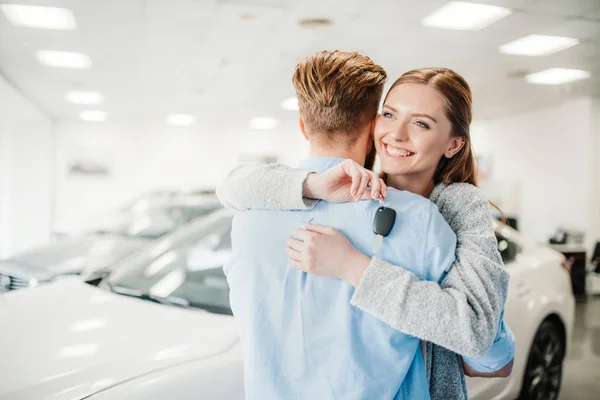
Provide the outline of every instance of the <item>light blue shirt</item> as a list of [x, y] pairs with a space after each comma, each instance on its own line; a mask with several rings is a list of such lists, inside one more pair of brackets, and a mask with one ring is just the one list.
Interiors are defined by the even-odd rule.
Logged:
[[[358, 250], [371, 257], [375, 238], [372, 227], [378, 202], [366, 201], [336, 204], [321, 201], [312, 210], [287, 212], [252, 210], [235, 215], [232, 231], [232, 258], [225, 268], [230, 289], [230, 303], [239, 328], [244, 352], [246, 398], [251, 400], [310, 399], [378, 400], [393, 399], [430, 399], [419, 339], [399, 332], [376, 318], [350, 305], [354, 287], [340, 280], [311, 275], [292, 268], [284, 250], [292, 229], [309, 222], [338, 228]], [[396, 222], [390, 235], [384, 239], [377, 255], [382, 259], [405, 267], [421, 279], [438, 282], [454, 261], [456, 237], [434, 204], [421, 196], [389, 188], [385, 205], [397, 210]], [[337, 158], [309, 158], [302, 163], [301, 168], [321, 172], [343, 161]]]
[[500, 319], [497, 334], [492, 345], [486, 354], [482, 357], [476, 358], [463, 357], [463, 360], [472, 368], [476, 371], [488, 373], [498, 371], [508, 364], [514, 357], [515, 343], [515, 338], [513, 333], [505, 322], [504, 319], [504, 311], [503, 309]]

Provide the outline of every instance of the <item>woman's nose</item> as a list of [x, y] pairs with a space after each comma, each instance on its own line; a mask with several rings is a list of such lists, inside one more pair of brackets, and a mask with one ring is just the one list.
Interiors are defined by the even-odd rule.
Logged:
[[398, 126], [394, 131], [392, 136], [394, 140], [403, 142], [408, 140], [409, 137], [408, 132], [408, 128], [405, 123], [402, 123], [398, 125]]

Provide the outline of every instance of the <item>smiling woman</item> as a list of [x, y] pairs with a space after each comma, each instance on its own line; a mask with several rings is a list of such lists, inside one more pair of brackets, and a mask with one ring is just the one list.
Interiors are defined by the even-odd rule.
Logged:
[[[433, 190], [433, 186], [443, 182], [465, 183], [476, 184], [476, 165], [472, 150], [469, 129], [472, 119], [471, 103], [472, 98], [469, 86], [462, 76], [449, 69], [427, 68], [407, 72], [394, 82], [384, 101], [381, 115], [377, 119], [374, 135], [376, 148], [390, 186], [397, 187], [427, 196]], [[434, 176], [426, 188], [418, 182], [427, 182], [430, 175]]]

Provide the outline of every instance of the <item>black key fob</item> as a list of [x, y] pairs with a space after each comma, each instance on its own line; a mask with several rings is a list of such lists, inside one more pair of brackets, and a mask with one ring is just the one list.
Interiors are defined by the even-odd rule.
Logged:
[[394, 225], [396, 217], [396, 212], [394, 209], [382, 206], [381, 205], [376, 212], [374, 221], [373, 230], [376, 235], [380, 235], [384, 237], [388, 236], [392, 229]]

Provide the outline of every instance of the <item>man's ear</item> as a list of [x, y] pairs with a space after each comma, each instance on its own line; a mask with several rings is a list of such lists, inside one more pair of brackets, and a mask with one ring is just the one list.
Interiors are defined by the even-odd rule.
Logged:
[[465, 144], [465, 139], [466, 138], [457, 136], [458, 137], [453, 137], [450, 146], [444, 154], [445, 158], [451, 158], [461, 150]]
[[299, 127], [302, 133], [306, 140], [309, 140], [308, 135], [307, 137], [305, 125], [301, 116], [299, 116], [298, 123], [299, 123]]
[[374, 133], [376, 125], [376, 123], [380, 116], [380, 114], [376, 114], [376, 115], [371, 124], [370, 129], [370, 134], [372, 139], [374, 139]]

